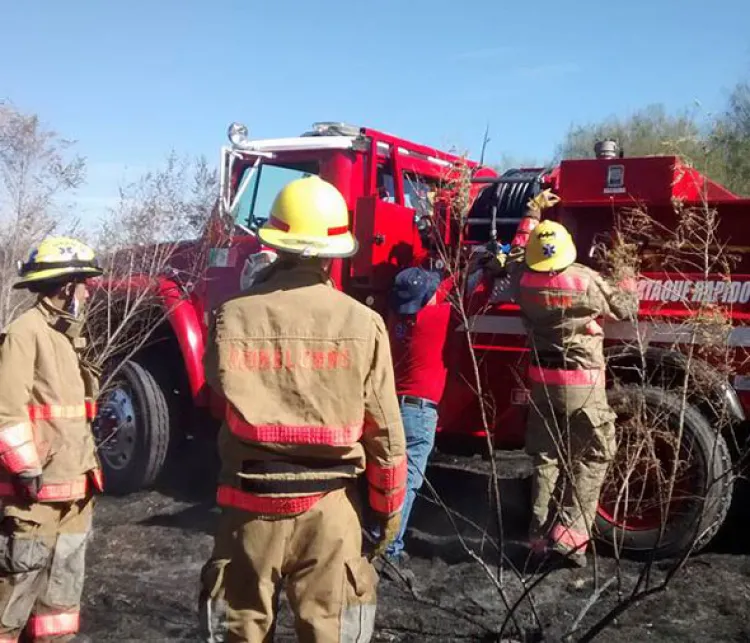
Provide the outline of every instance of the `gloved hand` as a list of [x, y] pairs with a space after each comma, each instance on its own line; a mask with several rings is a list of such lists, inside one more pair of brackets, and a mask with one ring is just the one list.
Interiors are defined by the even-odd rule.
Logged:
[[504, 244], [499, 246], [498, 250], [495, 256], [495, 258], [500, 268], [505, 268], [505, 267], [511, 247], [511, 244]]
[[380, 540], [372, 552], [376, 556], [382, 556], [385, 552], [388, 546], [398, 535], [401, 523], [401, 513], [400, 511], [390, 516], [378, 516]]
[[25, 471], [17, 475], [15, 479], [15, 485], [20, 496], [25, 499], [34, 502], [38, 500], [42, 485], [42, 477], [41, 472], [33, 471]]
[[527, 207], [530, 209], [540, 211], [550, 208], [557, 204], [561, 199], [548, 188], [538, 194], [527, 202]]

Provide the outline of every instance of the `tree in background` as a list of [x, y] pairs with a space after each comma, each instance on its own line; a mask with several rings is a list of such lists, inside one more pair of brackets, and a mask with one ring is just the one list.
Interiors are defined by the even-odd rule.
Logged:
[[533, 168], [550, 167], [553, 163], [550, 159], [542, 160], [532, 157], [525, 157], [502, 154], [499, 162], [495, 163], [491, 167], [500, 174], [512, 169], [525, 168]]
[[616, 140], [628, 156], [642, 156], [674, 153], [678, 148], [696, 156], [702, 154], [705, 136], [696, 118], [689, 113], [674, 115], [668, 114], [662, 105], [650, 105], [625, 118], [611, 117], [601, 122], [575, 126], [569, 130], [563, 142], [558, 146], [557, 159], [594, 158], [594, 144], [600, 140], [610, 138]]
[[25, 256], [29, 249], [47, 234], [72, 232], [75, 222], [63, 198], [85, 181], [85, 159], [72, 153], [73, 142], [60, 137], [57, 133], [44, 127], [36, 115], [23, 113], [8, 103], [0, 103], [0, 329], [6, 326], [26, 303], [29, 296], [11, 289], [17, 275], [16, 269], [17, 261]]
[[725, 185], [731, 190], [739, 194], [750, 195], [750, 83], [745, 82], [737, 85], [730, 96], [726, 110], [718, 119], [710, 135], [710, 142], [719, 163], [723, 168]]
[[200, 282], [206, 265], [207, 249], [202, 233], [210, 216], [218, 194], [218, 172], [210, 167], [205, 158], [180, 157], [173, 151], [167, 156], [164, 165], [142, 175], [139, 179], [120, 188], [118, 202], [100, 221], [93, 243], [100, 255], [105, 277], [92, 297], [89, 313], [89, 332], [91, 340], [87, 358], [96, 366], [107, 370], [106, 382], [117, 374], [118, 367], [156, 340], [159, 328], [167, 319], [176, 305], [190, 295], [194, 286]]
[[100, 220], [96, 244], [99, 250], [106, 252], [158, 242], [176, 242], [200, 236], [218, 195], [218, 174], [203, 157], [195, 159], [179, 157], [173, 150], [166, 158], [163, 166], [142, 175], [139, 179], [120, 188], [118, 203]]
[[565, 158], [593, 158], [595, 141], [610, 138], [615, 139], [627, 156], [678, 154], [708, 176], [740, 195], [750, 195], [750, 84], [741, 82], [734, 88], [724, 112], [714, 118], [701, 118], [699, 112], [686, 110], [677, 114], [669, 114], [662, 105], [652, 105], [639, 110], [626, 118], [613, 117], [597, 123], [572, 126], [557, 150], [557, 160]]

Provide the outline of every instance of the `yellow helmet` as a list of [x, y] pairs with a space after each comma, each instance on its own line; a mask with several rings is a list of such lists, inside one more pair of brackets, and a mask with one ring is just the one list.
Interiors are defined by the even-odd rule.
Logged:
[[546, 220], [539, 223], [530, 234], [525, 254], [525, 262], [531, 270], [542, 272], [560, 271], [575, 262], [577, 255], [575, 245], [569, 232], [563, 225], [554, 221]]
[[18, 261], [18, 272], [20, 279], [14, 285], [15, 289], [25, 288], [35, 284], [50, 282], [62, 282], [68, 280], [100, 276], [104, 271], [98, 265], [94, 251], [87, 245], [75, 239], [64, 237], [47, 237], [39, 245], [31, 250], [25, 262]]
[[353, 256], [358, 249], [358, 243], [349, 230], [349, 215], [346, 203], [341, 193], [331, 184], [314, 175], [292, 181], [279, 192], [272, 206], [269, 219], [260, 229], [258, 234], [263, 243], [274, 249], [312, 257], [321, 257], [328, 258]]

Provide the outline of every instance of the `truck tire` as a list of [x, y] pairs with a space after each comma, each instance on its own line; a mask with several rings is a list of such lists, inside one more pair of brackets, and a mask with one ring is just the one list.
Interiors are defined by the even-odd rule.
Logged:
[[[633, 558], [652, 557], [658, 559], [681, 555], [689, 549], [696, 552], [705, 546], [719, 530], [731, 505], [734, 477], [730, 453], [726, 441], [694, 406], [683, 406], [679, 393], [642, 385], [614, 387], [609, 393], [609, 401], [617, 416], [617, 453], [603, 486], [596, 518], [597, 538], [609, 547]], [[678, 448], [681, 411], [683, 419], [682, 437]], [[671, 502], [667, 501], [670, 480], [673, 480]], [[633, 422], [636, 417], [647, 418], [647, 422]], [[674, 453], [680, 453], [675, 471]]]
[[99, 411], [94, 424], [94, 432], [104, 474], [105, 492], [117, 495], [127, 494], [149, 486], [155, 481], [164, 466], [170, 443], [170, 414], [165, 394], [152, 374], [137, 362], [129, 361], [124, 364], [112, 383], [99, 402]]

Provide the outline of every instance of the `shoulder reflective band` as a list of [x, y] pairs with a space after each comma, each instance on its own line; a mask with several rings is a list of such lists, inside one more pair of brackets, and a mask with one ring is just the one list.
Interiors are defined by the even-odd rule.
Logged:
[[548, 289], [578, 292], [584, 292], [588, 289], [589, 283], [589, 279], [585, 276], [561, 274], [538, 273], [526, 270], [523, 275], [520, 282], [521, 286], [534, 289]]
[[524, 216], [520, 221], [517, 228], [517, 233], [529, 233], [534, 230], [539, 223], [539, 219], [535, 218], [536, 217]]
[[406, 494], [406, 489], [404, 486], [399, 490], [387, 495], [381, 492], [371, 485], [369, 488], [369, 502], [372, 509], [381, 514], [391, 514], [401, 510]]
[[92, 402], [88, 402], [76, 405], [58, 405], [50, 404], [28, 405], [29, 418], [33, 421], [46, 421], [54, 419], [94, 419], [96, 412], [96, 404]]
[[526, 247], [530, 234], [540, 222], [536, 217], [525, 216], [520, 221], [517, 227], [516, 232], [511, 243], [512, 246]]
[[605, 387], [605, 373], [604, 369], [573, 369], [575, 370], [542, 368], [535, 366], [530, 366], [528, 370], [529, 379], [533, 382], [556, 386], [586, 386]]
[[54, 637], [78, 632], [80, 619], [79, 611], [74, 611], [44, 614], [35, 614], [31, 616], [28, 623], [28, 627], [32, 636], [36, 639], [47, 637]]
[[240, 490], [229, 486], [223, 485], [218, 487], [217, 496], [217, 502], [220, 506], [231, 507], [254, 513], [276, 515], [289, 515], [301, 513], [313, 507], [325, 494], [317, 494], [309, 496], [288, 497], [290, 496], [278, 497], [260, 496]]
[[406, 457], [402, 457], [398, 458], [393, 466], [389, 467], [382, 467], [373, 462], [368, 463], [366, 469], [366, 476], [370, 485], [382, 490], [388, 491], [402, 487], [406, 483], [407, 473]]
[[41, 470], [41, 465], [34, 441], [31, 425], [27, 422], [23, 422], [0, 430], [0, 462], [10, 473], [18, 473], [25, 470]]
[[250, 441], [264, 443], [344, 446], [353, 445], [359, 441], [362, 435], [362, 424], [360, 423], [336, 427], [330, 426], [319, 426], [299, 425], [295, 426], [285, 425], [256, 425], [245, 422], [238, 412], [229, 404], [226, 415], [226, 422], [232, 433], [238, 437]]

